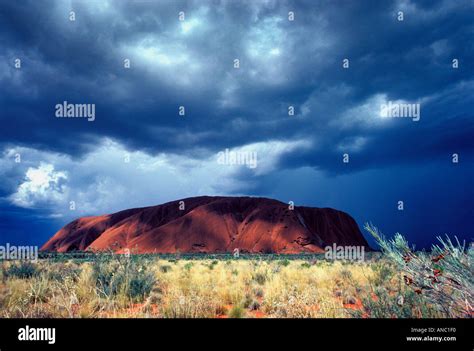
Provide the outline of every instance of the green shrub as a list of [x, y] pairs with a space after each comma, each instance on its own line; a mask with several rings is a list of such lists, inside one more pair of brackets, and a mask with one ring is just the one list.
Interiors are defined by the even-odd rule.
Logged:
[[390, 259], [400, 272], [406, 286], [424, 302], [447, 317], [472, 317], [474, 302], [473, 296], [474, 290], [474, 278], [472, 264], [474, 257], [474, 247], [466, 247], [465, 243], [461, 243], [456, 239], [456, 245], [447, 236], [445, 240], [438, 236], [439, 245], [433, 245], [430, 253], [422, 252], [415, 252], [401, 234], [397, 233], [392, 240], [387, 240], [372, 224], [366, 224], [365, 228], [376, 240], [385, 256]]
[[166, 273], [170, 271], [172, 268], [171, 266], [167, 265], [162, 265], [161, 267], [160, 265], [160, 270], [162, 273]]
[[245, 309], [241, 306], [237, 305], [233, 307], [232, 308], [229, 312], [228, 315], [229, 318], [241, 318], [245, 317]]
[[30, 278], [39, 274], [39, 270], [36, 265], [28, 261], [22, 261], [17, 264], [13, 264], [8, 267], [4, 272], [5, 277], [14, 277], [22, 279], [26, 279]]
[[156, 283], [156, 279], [154, 273], [148, 270], [146, 264], [139, 259], [135, 258], [131, 258], [121, 255], [116, 255], [111, 258], [99, 259], [95, 260], [93, 264], [93, 270], [98, 293], [104, 297], [111, 297], [119, 295], [129, 298], [136, 301], [143, 301], [150, 293]]
[[266, 274], [258, 272], [255, 274], [254, 274], [253, 278], [258, 284], [263, 285], [264, 285], [267, 279]]
[[350, 270], [347, 269], [343, 269], [340, 271], [340, 275], [342, 279], [346, 281], [350, 281], [352, 278], [352, 274]]
[[209, 266], [209, 269], [211, 270], [215, 269], [213, 268], [219, 263], [217, 262], [219, 261], [215, 260], [211, 262]]
[[66, 279], [71, 279], [76, 282], [80, 274], [81, 270], [80, 268], [74, 265], [68, 265], [60, 263], [56, 264], [53, 263], [49, 269], [45, 273], [46, 277], [50, 280], [54, 280], [62, 283]]
[[282, 266], [286, 267], [291, 264], [290, 260], [286, 259], [284, 260], [282, 260], [278, 261], [278, 264]]
[[390, 261], [381, 261], [383, 262], [378, 261], [371, 265], [372, 269], [375, 273], [373, 277], [369, 279], [372, 284], [376, 286], [381, 286], [387, 283], [392, 279], [396, 272]]

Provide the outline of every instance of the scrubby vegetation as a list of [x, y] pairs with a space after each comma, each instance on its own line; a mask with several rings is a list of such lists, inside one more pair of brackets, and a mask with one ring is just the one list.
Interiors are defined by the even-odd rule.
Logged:
[[323, 256], [299, 257], [274, 257], [265, 260], [265, 256], [238, 258], [231, 256], [221, 259], [214, 257], [187, 258], [132, 255], [98, 255], [91, 259], [79, 259], [50, 257], [36, 262], [2, 262], [0, 273], [0, 317], [111, 317], [212, 318], [311, 317], [320, 318], [331, 317], [384, 318], [471, 317], [473, 284], [472, 269], [472, 249], [445, 239], [429, 253], [412, 251], [401, 235], [397, 235], [391, 240], [387, 240], [372, 226], [366, 226], [383, 249], [383, 254], [375, 253], [367, 256], [365, 262], [326, 261]]
[[[388, 260], [402, 276], [404, 284], [411, 289], [405, 303], [409, 301], [415, 304], [419, 300], [426, 301], [431, 309], [447, 317], [472, 317], [473, 311], [474, 277], [472, 263], [474, 256], [474, 249], [471, 244], [468, 248], [465, 243], [461, 243], [455, 238], [456, 243], [453, 243], [449, 237], [444, 238], [438, 237], [439, 244], [433, 246], [430, 252], [415, 252], [401, 234], [397, 233], [392, 240], [388, 240], [372, 225], [366, 223], [365, 228], [376, 240]], [[423, 314], [420, 306], [420, 315], [425, 315], [432, 312], [427, 311]], [[415, 295], [419, 296], [418, 300]]]

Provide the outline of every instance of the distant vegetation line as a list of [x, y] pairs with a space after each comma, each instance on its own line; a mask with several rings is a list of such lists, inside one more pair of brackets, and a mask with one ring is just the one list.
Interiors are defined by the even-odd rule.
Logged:
[[[178, 259], [183, 260], [206, 260], [210, 259], [225, 260], [256, 260], [260, 259], [265, 260], [280, 260], [284, 259], [295, 260], [327, 260], [324, 253], [311, 253], [289, 254], [272, 254], [242, 253], [238, 255], [238, 258], [231, 253], [216, 253], [212, 254], [206, 253], [149, 253], [145, 254], [130, 254], [130, 258], [153, 258], [174, 260]], [[40, 252], [38, 258], [41, 259], [51, 259], [57, 261], [75, 259], [89, 261], [102, 257], [118, 255], [111, 252], [89, 252], [79, 251], [77, 252], [58, 253], [54, 252]], [[365, 255], [368, 260], [382, 255], [377, 252], [367, 252]], [[119, 255], [124, 256], [124, 254], [120, 254]]]

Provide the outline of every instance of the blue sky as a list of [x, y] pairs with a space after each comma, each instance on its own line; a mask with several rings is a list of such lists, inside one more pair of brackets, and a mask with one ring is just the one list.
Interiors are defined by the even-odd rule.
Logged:
[[[72, 218], [113, 212], [127, 208], [153, 205], [189, 196], [208, 195], [245, 195], [270, 197], [300, 205], [337, 208], [351, 214], [361, 226], [370, 220], [388, 236], [399, 231], [418, 247], [429, 246], [438, 235], [448, 234], [472, 241], [474, 157], [474, 4], [470, 1], [180, 1], [27, 1], [3, 2], [0, 6], [0, 219], [0, 242], [41, 244]], [[95, 120], [55, 117], [55, 106], [64, 102], [95, 105]], [[217, 154], [226, 151], [257, 154], [257, 167], [219, 164]], [[380, 109], [387, 104], [420, 106], [420, 119], [383, 117]], [[178, 115], [180, 105], [185, 107], [185, 116]], [[343, 154], [349, 155], [349, 163], [343, 163]], [[294, 107], [294, 115], [287, 114], [290, 106]], [[453, 154], [458, 154], [458, 162], [453, 164]]]

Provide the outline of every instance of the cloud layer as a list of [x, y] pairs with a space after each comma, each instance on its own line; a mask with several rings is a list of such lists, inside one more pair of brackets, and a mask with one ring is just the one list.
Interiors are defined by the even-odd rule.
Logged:
[[[186, 196], [205, 194], [243, 194], [291, 197], [291, 191], [268, 187], [281, 182], [282, 173], [294, 179], [289, 187], [307, 186], [307, 195], [300, 198], [306, 204], [337, 207], [353, 213], [361, 206], [371, 212], [372, 207], [336, 199], [340, 188], [339, 180], [347, 176], [355, 179], [362, 174], [376, 182], [386, 169], [395, 180], [406, 170], [437, 163], [439, 172], [449, 174], [453, 153], [460, 155], [462, 174], [472, 174], [474, 81], [473, 4], [469, 1], [407, 1], [338, 3], [333, 1], [144, 1], [50, 1], [7, 2], [0, 7], [0, 121], [4, 127], [0, 129], [0, 173], [5, 181], [0, 185], [1, 207], [13, 215], [3, 221], [14, 221], [16, 208], [27, 209], [43, 216], [68, 219], [76, 215], [104, 213], [129, 207], [149, 205]], [[95, 105], [96, 120], [55, 118], [55, 106], [64, 102]], [[388, 104], [420, 104], [420, 120], [380, 117], [381, 106]], [[258, 167], [216, 164], [216, 155], [226, 149], [241, 153], [257, 153]], [[327, 185], [322, 200], [311, 198], [311, 191], [323, 183]], [[399, 184], [385, 179], [398, 193], [405, 193]], [[74, 213], [69, 210], [71, 200], [78, 205]], [[343, 163], [343, 154], [350, 155], [350, 163]], [[366, 180], [367, 194], [374, 191]], [[21, 163], [14, 162], [17, 154], [21, 155]], [[420, 227], [413, 218], [411, 228]], [[448, 194], [448, 187], [436, 190]], [[387, 227], [396, 228], [395, 219]]]

